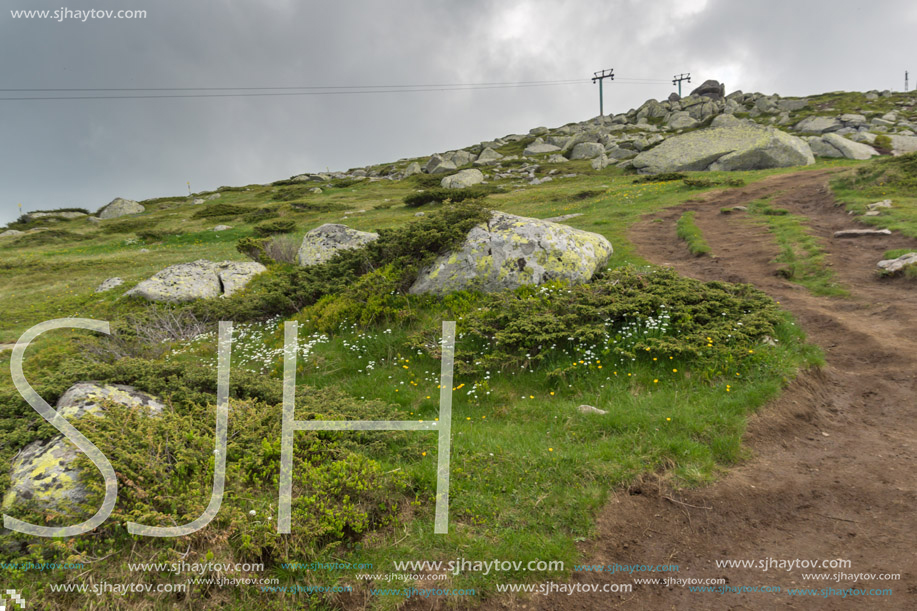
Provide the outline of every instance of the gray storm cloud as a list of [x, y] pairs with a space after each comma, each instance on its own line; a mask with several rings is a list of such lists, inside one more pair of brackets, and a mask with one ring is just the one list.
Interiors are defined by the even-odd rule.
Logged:
[[[451, 149], [539, 125], [559, 125], [597, 115], [597, 89], [587, 80], [595, 70], [613, 67], [618, 77], [670, 79], [674, 73], [691, 72], [695, 85], [707, 77], [724, 80], [728, 88], [796, 96], [833, 90], [900, 89], [917, 15], [909, 2], [808, 2], [708, 0], [647, 2], [627, 1], [439, 1], [257, 2], [146, 0], [119, 3], [89, 0], [54, 5], [42, 0], [14, 0], [0, 15], [0, 88], [119, 88], [391, 85], [584, 79], [582, 84], [552, 87], [342, 95], [157, 99], [0, 101], [0, 223], [14, 219], [20, 202], [24, 210], [65, 206], [97, 208], [117, 195], [137, 199], [182, 193], [188, 180], [194, 190], [274, 180], [310, 170], [342, 169]], [[146, 9], [146, 19], [70, 21], [14, 19], [8, 9], [59, 9], [64, 4], [70, 9]], [[623, 112], [650, 97], [663, 98], [674, 88], [668, 83], [645, 85], [617, 81], [606, 89], [605, 111]], [[41, 95], [101, 95], [97, 93], [6, 93], [2, 98]]]

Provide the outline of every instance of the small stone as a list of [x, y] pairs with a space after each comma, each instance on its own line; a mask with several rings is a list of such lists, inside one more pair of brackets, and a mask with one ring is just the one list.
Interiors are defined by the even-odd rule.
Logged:
[[875, 229], [854, 229], [850, 230], [843, 230], [834, 232], [833, 237], [836, 238], [850, 238], [883, 235], [891, 235], [891, 231], [887, 229], [873, 230]]
[[595, 407], [588, 405], [583, 404], [577, 407], [578, 411], [585, 414], [596, 414], [603, 415], [607, 414], [607, 411], [599, 409]]

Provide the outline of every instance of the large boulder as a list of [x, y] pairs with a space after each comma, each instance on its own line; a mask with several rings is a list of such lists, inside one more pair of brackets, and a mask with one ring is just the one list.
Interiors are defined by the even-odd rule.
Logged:
[[256, 275], [267, 270], [262, 264], [254, 262], [239, 262], [227, 261], [216, 263], [206, 260], [199, 260], [195, 262], [172, 265], [162, 270], [150, 278], [141, 282], [125, 294], [159, 302], [183, 302], [206, 298], [231, 295], [242, 288]]
[[704, 96], [716, 100], [722, 100], [725, 96], [725, 86], [716, 80], [711, 79], [706, 81], [691, 92], [690, 96]]
[[799, 132], [806, 133], [813, 133], [818, 134], [835, 131], [844, 126], [835, 117], [811, 116], [802, 120], [795, 125], [794, 129]]
[[503, 155], [495, 151], [493, 148], [485, 147], [473, 163], [474, 166], [488, 166], [497, 164], [503, 157]]
[[305, 234], [298, 253], [298, 262], [303, 266], [319, 264], [330, 260], [338, 251], [343, 250], [360, 248], [366, 244], [375, 240], [380, 236], [376, 233], [359, 231], [340, 224], [327, 223], [320, 226]]
[[441, 187], [451, 189], [466, 188], [483, 182], [484, 177], [481, 171], [477, 169], [465, 169], [453, 175], [448, 176], [442, 179], [441, 183]]
[[869, 145], [855, 142], [835, 133], [829, 133], [822, 136], [822, 140], [839, 151], [843, 157], [850, 159], [863, 160], [869, 159], [873, 156], [878, 155], [878, 152]]
[[651, 174], [678, 171], [694, 171], [749, 170], [814, 164], [814, 158], [808, 144], [802, 140], [772, 127], [761, 126], [749, 121], [737, 120], [730, 124], [696, 131], [668, 138], [653, 149], [641, 153], [633, 159], [633, 167], [643, 174]]
[[461, 246], [454, 251], [443, 255], [422, 271], [409, 292], [416, 294], [430, 293], [443, 294], [460, 290], [478, 290], [489, 292], [511, 289], [524, 285], [536, 285], [552, 280], [566, 280], [574, 283], [587, 281], [604, 266], [613, 251], [611, 243], [601, 235], [542, 220], [522, 217], [494, 211], [488, 221], [472, 228]]
[[0, 233], [0, 238], [7, 237], [12, 237], [19, 236], [25, 234], [21, 230], [9, 229]]
[[557, 152], [561, 150], [561, 148], [557, 146], [545, 143], [541, 137], [538, 137], [523, 150], [523, 155], [530, 156], [540, 154]]
[[138, 214], [145, 211], [145, 207], [133, 200], [124, 199], [119, 197], [115, 199], [98, 212], [98, 217], [102, 219], [110, 219], [128, 215]]
[[699, 122], [691, 116], [687, 111], [675, 111], [666, 119], [666, 125], [672, 129], [686, 129], [695, 127]]
[[895, 135], [888, 136], [892, 142], [892, 147], [895, 152], [901, 154], [915, 152], [917, 152], [917, 136]]
[[[10, 484], [4, 497], [2, 507], [7, 510], [27, 502], [36, 503], [39, 507], [49, 509], [64, 509], [71, 504], [79, 505], [87, 500], [88, 493], [75, 462], [81, 451], [63, 435], [59, 434], [49, 440], [32, 442], [23, 448], [11, 463]], [[58, 399], [56, 410], [70, 422], [89, 414], [103, 415], [108, 402], [143, 410], [153, 417], [161, 414], [165, 406], [155, 398], [130, 386], [89, 382], [80, 382], [71, 387]]]
[[605, 151], [605, 147], [601, 144], [594, 142], [581, 142], [574, 146], [570, 155], [570, 160], [589, 159], [593, 159], [602, 156]]

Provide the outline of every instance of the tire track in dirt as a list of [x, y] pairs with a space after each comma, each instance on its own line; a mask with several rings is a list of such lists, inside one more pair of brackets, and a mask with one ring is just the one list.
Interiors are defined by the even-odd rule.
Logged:
[[[897, 235], [846, 240], [832, 239], [833, 231], [859, 226], [835, 201], [828, 188], [829, 170], [774, 176], [743, 188], [714, 192], [656, 214], [633, 226], [630, 236], [641, 255], [656, 264], [672, 266], [682, 274], [700, 279], [752, 283], [793, 313], [809, 339], [824, 349], [828, 365], [820, 370], [804, 372], [778, 398], [751, 417], [745, 440], [753, 456], [712, 485], [690, 490], [671, 491], [663, 481], [648, 479], [614, 495], [597, 520], [598, 536], [582, 547], [587, 564], [679, 564], [678, 578], [724, 578], [729, 586], [780, 586], [784, 593], [702, 594], [678, 586], [636, 585], [630, 594], [584, 594], [497, 598], [488, 608], [503, 609], [917, 609], [917, 539], [914, 528], [916, 427], [913, 418], [917, 393], [917, 284], [901, 279], [878, 279], [873, 272], [885, 249], [917, 247], [917, 241]], [[828, 254], [826, 260], [851, 295], [847, 298], [821, 298], [776, 275], [778, 248], [771, 234], [741, 213], [722, 215], [719, 208], [741, 204], [772, 195], [774, 205], [808, 217], [812, 234], [820, 238]], [[900, 581], [830, 582], [801, 580], [802, 572], [839, 572], [835, 569], [797, 570], [717, 569], [715, 560], [760, 559], [847, 559], [853, 563], [844, 573], [901, 573]], [[685, 210], [696, 210], [695, 220], [716, 257], [694, 258], [675, 234], [675, 222]], [[787, 596], [786, 588], [853, 587], [894, 589], [894, 596], [851, 599]], [[626, 574], [576, 573], [570, 581], [598, 585], [631, 582]]]

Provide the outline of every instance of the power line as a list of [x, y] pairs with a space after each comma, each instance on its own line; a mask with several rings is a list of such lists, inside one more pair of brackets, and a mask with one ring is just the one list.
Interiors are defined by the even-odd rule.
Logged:
[[589, 81], [581, 80], [567, 82], [492, 86], [458, 87], [433, 87], [406, 89], [343, 90], [327, 91], [291, 91], [269, 92], [229, 93], [203, 93], [199, 94], [189, 93], [158, 95], [120, 95], [116, 96], [106, 95], [70, 96], [34, 96], [0, 97], [0, 101], [29, 100], [79, 100], [102, 99], [163, 99], [196, 98], [271, 97], [348, 95], [358, 95], [396, 93], [411, 93], [441, 91], [462, 91], [521, 88], [584, 84]]
[[[339, 85], [246, 87], [190, 87], [110, 88], [0, 88], [1, 93], [98, 93], [104, 95], [60, 95], [56, 96], [34, 95], [0, 97], [0, 101], [135, 99], [225, 98], [354, 95], [483, 90], [575, 85], [588, 83], [587, 79], [567, 79], [534, 81], [463, 83], [449, 83], [418, 85]], [[635, 85], [663, 84], [668, 81], [658, 79], [625, 77], [616, 81], [622, 84]], [[106, 95], [110, 93], [133, 93], [138, 95]], [[157, 92], [178, 92], [174, 93], [161, 93]]]
[[339, 85], [263, 86], [217, 87], [161, 87], [139, 88], [0, 88], [0, 92], [136, 92], [159, 91], [246, 91], [301, 90], [361, 90], [396, 89], [449, 88], [466, 88], [508, 86], [565, 84], [586, 82], [584, 79], [565, 79], [559, 80], [483, 82], [479, 83], [444, 83], [401, 85]]

